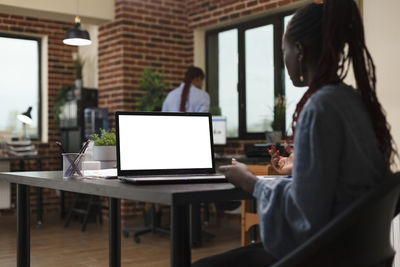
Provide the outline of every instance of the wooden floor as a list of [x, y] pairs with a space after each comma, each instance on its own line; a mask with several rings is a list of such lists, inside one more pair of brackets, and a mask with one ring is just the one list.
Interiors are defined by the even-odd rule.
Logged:
[[[31, 231], [31, 267], [38, 267], [95, 267], [108, 266], [108, 227], [106, 221], [102, 226], [93, 222], [88, 224], [86, 232], [81, 233], [79, 221], [72, 221], [69, 228], [64, 228], [62, 219], [55, 218], [46, 218], [41, 227], [37, 228], [32, 224]], [[132, 235], [128, 238], [121, 237], [122, 266], [149, 267], [170, 266], [170, 246], [169, 237], [155, 234], [147, 234], [141, 237], [141, 244], [133, 243]], [[240, 246], [240, 219], [224, 217], [220, 219], [219, 227], [213, 217], [210, 223], [204, 230], [217, 235], [214, 239], [203, 244], [201, 248], [192, 249], [192, 261], [206, 256], [220, 253]], [[16, 217], [9, 217], [0, 217], [0, 267], [16, 267]], [[132, 224], [139, 225], [143, 222], [139, 219]]]

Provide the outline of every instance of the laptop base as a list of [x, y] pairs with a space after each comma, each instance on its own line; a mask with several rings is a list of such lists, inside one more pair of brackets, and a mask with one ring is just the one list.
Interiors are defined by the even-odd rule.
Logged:
[[149, 177], [131, 177], [119, 176], [118, 179], [124, 182], [131, 183], [138, 185], [143, 185], [166, 184], [180, 184], [203, 183], [228, 183], [224, 175], [206, 175], [204, 176], [189, 176], [185, 177], [179, 176], [164, 177], [160, 176], [160, 177], [155, 176]]

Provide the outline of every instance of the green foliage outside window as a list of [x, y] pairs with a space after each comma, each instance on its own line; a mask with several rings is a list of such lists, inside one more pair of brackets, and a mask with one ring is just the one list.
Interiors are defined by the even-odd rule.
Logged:
[[282, 131], [282, 133], [285, 129], [285, 119], [286, 105], [286, 101], [284, 97], [283, 96], [279, 96], [275, 98], [274, 105], [274, 119], [271, 126], [274, 131]]

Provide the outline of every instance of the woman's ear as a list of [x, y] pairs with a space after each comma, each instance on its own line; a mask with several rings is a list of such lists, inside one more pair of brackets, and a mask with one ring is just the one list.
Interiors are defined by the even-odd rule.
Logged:
[[295, 42], [295, 49], [296, 57], [299, 63], [300, 62], [304, 60], [304, 46], [299, 42]]

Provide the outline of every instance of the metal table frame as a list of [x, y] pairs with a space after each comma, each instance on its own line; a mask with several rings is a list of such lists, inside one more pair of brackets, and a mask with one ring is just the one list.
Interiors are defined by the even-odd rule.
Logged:
[[[33, 160], [36, 161], [36, 169], [37, 171], [41, 171], [42, 165], [42, 161], [45, 160], [53, 159], [56, 157], [52, 156], [41, 156], [37, 155], [39, 156], [2, 156], [0, 157], [0, 161], [7, 162], [19, 161], [19, 171], [25, 171], [25, 161], [29, 161]], [[36, 188], [37, 210], [36, 212], [37, 216], [37, 228], [38, 226], [39, 228], [42, 223], [43, 219], [43, 205], [42, 190], [41, 186]], [[62, 202], [61, 212], [64, 212], [63, 208], [64, 206]], [[64, 197], [61, 199], [64, 200]]]
[[189, 205], [204, 202], [211, 202], [233, 200], [251, 199], [253, 197], [228, 183], [196, 184], [156, 185], [136, 186], [115, 180], [93, 179], [81, 179], [63, 180], [61, 171], [47, 171], [45, 172], [16, 172], [0, 173], [0, 179], [17, 184], [17, 267], [30, 267], [30, 221], [29, 186], [34, 186], [109, 197], [109, 266], [116, 267], [121, 267], [121, 233], [120, 210], [120, 199], [125, 199], [171, 205], [171, 267], [189, 267], [191, 263], [189, 213]]

